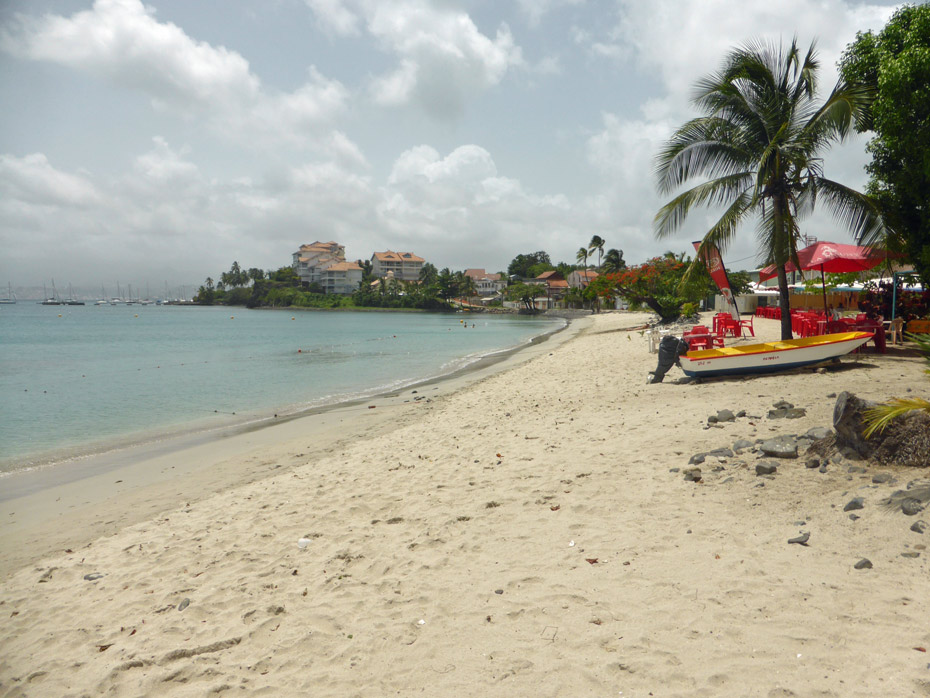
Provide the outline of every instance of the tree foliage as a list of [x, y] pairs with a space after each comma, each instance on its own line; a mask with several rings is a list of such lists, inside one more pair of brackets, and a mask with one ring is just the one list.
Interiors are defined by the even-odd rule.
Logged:
[[839, 82], [823, 103], [816, 103], [818, 62], [813, 44], [804, 55], [794, 40], [786, 50], [778, 45], [750, 44], [729, 52], [720, 71], [697, 82], [695, 104], [705, 114], [681, 126], [656, 158], [659, 192], [669, 194], [691, 178], [701, 182], [673, 199], [656, 214], [656, 236], [665, 238], [679, 229], [694, 206], [722, 207], [723, 213], [704, 236], [698, 258], [713, 244], [723, 253], [742, 224], [752, 217], [756, 218], [763, 262], [775, 265], [778, 271], [783, 339], [792, 338], [785, 266], [789, 260], [796, 262], [801, 220], [813, 210], [815, 202], [825, 203], [837, 219], [857, 236], [872, 235], [881, 230], [881, 219], [872, 199], [823, 176], [822, 153], [832, 142], [844, 139], [854, 120], [861, 121], [868, 103], [868, 89]]
[[846, 81], [866, 84], [872, 89], [874, 98], [867, 112], [857, 125], [859, 131], [874, 131], [875, 135], [866, 147], [873, 158], [867, 169], [871, 177], [867, 190], [882, 204], [893, 240], [912, 262], [925, 284], [930, 284], [930, 147], [930, 4], [900, 7], [879, 34], [859, 33], [855, 41], [848, 46], [840, 62], [841, 73]]
[[529, 254], [519, 254], [510, 263], [507, 270], [508, 275], [524, 278], [531, 278], [536, 275], [531, 274], [531, 269], [536, 265], [547, 265], [552, 268], [551, 260], [548, 254], [544, 251], [539, 251]]
[[658, 314], [662, 322], [669, 322], [678, 318], [685, 303], [700, 301], [706, 293], [706, 280], [695, 274], [685, 277], [690, 261], [686, 256], [668, 253], [663, 256], [651, 259], [644, 263], [620, 271], [599, 276], [587, 287], [608, 301], [617, 296], [624, 298], [634, 307], [646, 306]]

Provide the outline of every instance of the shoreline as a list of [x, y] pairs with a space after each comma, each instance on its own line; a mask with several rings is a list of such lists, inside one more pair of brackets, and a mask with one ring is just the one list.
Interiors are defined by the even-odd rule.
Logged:
[[[0, 575], [61, 548], [76, 527], [86, 531], [80, 540], [89, 541], [178, 505], [179, 500], [194, 501], [222, 490], [258, 480], [278, 470], [303, 462], [271, 463], [274, 458], [258, 458], [246, 466], [243, 455], [306, 436], [317, 441], [299, 456], [321, 453], [357, 438], [369, 438], [391, 428], [390, 421], [399, 415], [408, 420], [419, 405], [412, 393], [429, 389], [424, 398], [442, 397], [534, 357], [532, 349], [569, 340], [587, 328], [587, 317], [573, 319], [518, 346], [491, 352], [449, 373], [420, 380], [371, 395], [309, 408], [277, 417], [249, 418], [245, 421], [179, 434], [170, 434], [6, 474], [1, 477], [0, 520], [6, 524], [0, 530]], [[201, 490], [191, 496], [183, 492], [193, 484]]]
[[[238, 414], [214, 411], [214, 415], [197, 420], [192, 426], [175, 426], [131, 433], [98, 441], [92, 441], [10, 458], [0, 471], [0, 502], [30, 491], [30, 486], [19, 484], [29, 478], [24, 474], [66, 468], [73, 472], [61, 476], [64, 482], [82, 479], [82, 473], [100, 471], [93, 462], [101, 458], [114, 457], [121, 452], [142, 448], [150, 450], [177, 450], [211, 439], [222, 439], [245, 430], [261, 429], [291, 419], [295, 419], [342, 407], [349, 407], [403, 390], [423, 385], [430, 385], [504, 359], [512, 353], [518, 352], [566, 329], [573, 319], [557, 316], [564, 324], [535, 336], [521, 344], [489, 352], [473, 358], [466, 356], [457, 361], [468, 361], [448, 372], [422, 378], [414, 377], [395, 385], [375, 388], [372, 393], [340, 396], [322, 403], [303, 406], [285, 405], [253, 411], [244, 411]], [[37, 481], [49, 480], [48, 474], [35, 476]], [[288, 308], [282, 310], [295, 310], [301, 308]], [[90, 465], [81, 465], [90, 460]]]

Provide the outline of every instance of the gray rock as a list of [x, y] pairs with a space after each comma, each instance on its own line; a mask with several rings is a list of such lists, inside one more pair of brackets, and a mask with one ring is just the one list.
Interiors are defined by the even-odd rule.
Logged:
[[105, 576], [104, 574], [100, 573], [89, 573], [91, 574], [84, 575], [83, 579], [87, 581], [95, 581]]
[[719, 458], [730, 458], [734, 456], [734, 453], [731, 449], [724, 447], [715, 449], [705, 454], [707, 456], [711, 456]]
[[777, 464], [770, 462], [760, 462], [755, 467], [755, 471], [757, 475], [767, 475], [774, 474], [777, 470]]
[[871, 479], [872, 483], [878, 484], [889, 483], [892, 479], [892, 475], [889, 473], [875, 473]]
[[798, 544], [802, 545], [807, 546], [810, 536], [810, 532], [805, 532], [800, 535], [794, 538], [788, 540], [788, 544]]
[[669, 469], [669, 472], [674, 473], [680, 472], [680, 468], [676, 467]]
[[498, 595], [502, 595], [504, 593], [503, 589], [496, 589], [494, 593]]
[[870, 560], [866, 558], [862, 558], [854, 565], [854, 569], [872, 569], [873, 565]]
[[805, 432], [804, 436], [813, 440], [820, 440], [826, 438], [832, 434], [832, 430], [825, 427], [814, 427]]
[[715, 424], [718, 422], [718, 418], [716, 416], [712, 415], [707, 417], [707, 422], [710, 424]]
[[798, 444], [796, 438], [792, 436], [782, 435], [765, 441], [761, 444], [760, 449], [765, 456], [781, 458], [797, 458], [798, 454]]
[[821, 473], [825, 473], [827, 472], [827, 468], [826, 465], [821, 465], [819, 469], [817, 470]]
[[866, 468], [851, 465], [847, 467], [847, 472], [853, 474], [862, 474], [867, 473]]
[[920, 554], [919, 552], [905, 552], [901, 554], [902, 557], [911, 558], [917, 558], [921, 555]]
[[853, 521], [855, 521], [861, 518], [861, 517], [855, 514], [849, 514], [849, 519]]
[[843, 511], [845, 512], [863, 509], [864, 507], [864, 501], [862, 497], [856, 497], [849, 501], [844, 507]]
[[742, 418], [746, 416], [746, 412], [745, 410], [741, 410], [736, 413], [736, 417], [738, 418]]
[[190, 604], [190, 599], [186, 598], [182, 600], [178, 606], [178, 611], [182, 611], [186, 609]]
[[927, 530], [927, 523], [921, 520], [917, 521], [913, 523], [909, 530], [922, 534]]
[[702, 478], [702, 473], [700, 468], [688, 468], [683, 471], [685, 480], [695, 482], [701, 482]]
[[835, 393], [830, 393], [825, 397], [830, 398], [834, 398], [838, 395]]
[[689, 464], [694, 465], [703, 463], [705, 459], [705, 454], [701, 453], [692, 455], [689, 460]]
[[716, 416], [716, 420], [719, 422], [730, 422], [735, 421], [736, 418], [733, 412], [727, 409], [722, 409], [724, 410], [719, 410]]
[[735, 479], [734, 477], [730, 476], [729, 476], [722, 481], [722, 484], [726, 484], [734, 481]]
[[901, 504], [901, 509], [904, 514], [910, 516], [916, 515], [924, 509], [923, 503], [916, 499], [912, 498], [907, 498]]
[[820, 468], [821, 463], [820, 458], [810, 458], [805, 462], [805, 466], [810, 469]]
[[783, 400], [781, 400], [773, 404], [774, 409], [788, 409], [795, 408], [793, 404]]
[[739, 452], [746, 449], [752, 448], [754, 444], [750, 441], [744, 439], [740, 439], [735, 442], [732, 447], [734, 452]]

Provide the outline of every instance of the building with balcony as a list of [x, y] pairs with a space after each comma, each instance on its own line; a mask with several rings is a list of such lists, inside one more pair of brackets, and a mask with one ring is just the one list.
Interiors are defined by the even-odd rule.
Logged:
[[389, 251], [374, 253], [371, 259], [372, 267], [372, 274], [376, 277], [386, 277], [389, 271], [393, 273], [394, 279], [402, 281], [417, 281], [425, 260], [409, 252], [397, 252]]

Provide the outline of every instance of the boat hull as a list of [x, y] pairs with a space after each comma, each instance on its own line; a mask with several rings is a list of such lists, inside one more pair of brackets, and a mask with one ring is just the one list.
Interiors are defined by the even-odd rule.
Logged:
[[697, 378], [774, 373], [817, 364], [846, 354], [861, 346], [872, 338], [872, 334], [867, 332], [847, 332], [806, 338], [695, 351], [691, 351], [681, 358], [681, 367], [686, 375]]

